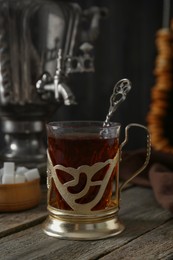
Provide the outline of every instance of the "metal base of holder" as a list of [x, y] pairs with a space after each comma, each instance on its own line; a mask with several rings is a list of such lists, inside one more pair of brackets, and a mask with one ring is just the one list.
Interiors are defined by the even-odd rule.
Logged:
[[43, 231], [48, 235], [54, 237], [63, 239], [76, 240], [94, 240], [103, 239], [114, 236], [119, 234], [123, 231], [125, 227], [118, 218], [118, 216], [114, 216], [114, 218], [108, 219], [100, 221], [90, 221], [86, 222], [80, 221], [76, 222], [67, 220], [64, 220], [54, 215], [49, 215], [45, 222], [43, 224]]

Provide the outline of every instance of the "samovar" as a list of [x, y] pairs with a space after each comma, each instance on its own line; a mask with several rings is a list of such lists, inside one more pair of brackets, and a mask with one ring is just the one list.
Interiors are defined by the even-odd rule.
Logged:
[[31, 0], [0, 0], [0, 120], [1, 138], [0, 161], [13, 161], [19, 164], [30, 166], [45, 162], [46, 154], [46, 149], [43, 137], [45, 121], [58, 109], [61, 104], [70, 105], [75, 103], [75, 98], [67, 83], [67, 78], [70, 73], [81, 72], [89, 72], [94, 71], [93, 54], [93, 44], [98, 34], [99, 22], [100, 18], [106, 14], [105, 8], [92, 7], [86, 10], [82, 10], [78, 4], [57, 1]]

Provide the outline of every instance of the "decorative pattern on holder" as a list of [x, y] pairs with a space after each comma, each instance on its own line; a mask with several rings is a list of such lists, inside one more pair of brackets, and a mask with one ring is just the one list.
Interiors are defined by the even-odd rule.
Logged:
[[[47, 178], [48, 196], [50, 195], [51, 183], [51, 178], [53, 178], [53, 180], [58, 191], [62, 197], [72, 209], [74, 213], [81, 214], [86, 214], [91, 213], [91, 211], [97, 204], [102, 198], [108, 183], [111, 177], [113, 170], [116, 166], [119, 161], [119, 152], [117, 152], [115, 157], [104, 162], [98, 162], [90, 166], [88, 165], [82, 165], [77, 168], [67, 167], [65, 167], [61, 165], [57, 165], [53, 166], [49, 153], [48, 151], [47, 153], [48, 161]], [[77, 200], [83, 197], [88, 192], [90, 187], [95, 185], [100, 186], [98, 193], [92, 201], [82, 204], [76, 202], [76, 199]], [[75, 194], [69, 192], [68, 188], [77, 184], [79, 180], [79, 176], [81, 173], [85, 173], [87, 177], [87, 181], [85, 187], [79, 193]], [[73, 177], [73, 180], [71, 180], [63, 184], [60, 181], [56, 172], [56, 170], [61, 170], [69, 174]], [[92, 181], [92, 177], [93, 177], [95, 173], [102, 169], [109, 164], [109, 167], [105, 175], [103, 180], [97, 181]]]

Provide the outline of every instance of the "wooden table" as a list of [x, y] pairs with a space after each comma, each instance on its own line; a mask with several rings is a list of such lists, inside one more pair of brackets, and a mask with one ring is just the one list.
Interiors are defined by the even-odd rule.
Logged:
[[0, 213], [0, 259], [6, 260], [7, 259], [26, 260], [36, 259], [79, 260], [92, 259], [111, 260], [122, 259], [135, 260], [166, 259], [173, 260], [173, 216], [167, 211], [161, 208], [157, 203], [154, 198], [152, 190], [139, 187], [131, 187], [122, 192], [121, 203], [120, 216], [126, 226], [126, 230], [124, 232], [117, 236], [107, 239], [95, 241], [71, 241], [58, 239], [50, 237], [44, 234], [42, 230], [42, 223], [47, 216], [46, 205], [45, 190], [43, 193], [43, 199], [39, 206], [33, 209], [18, 213]]

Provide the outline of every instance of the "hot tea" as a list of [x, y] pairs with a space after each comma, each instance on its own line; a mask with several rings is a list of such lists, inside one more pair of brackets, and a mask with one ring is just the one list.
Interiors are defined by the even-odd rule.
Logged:
[[[101, 210], [111, 206], [111, 201], [113, 186], [113, 182], [117, 183], [118, 175], [116, 166], [112, 168], [111, 172], [109, 171], [110, 165], [110, 159], [113, 159], [116, 155], [119, 148], [119, 142], [117, 137], [109, 137], [107, 138], [103, 137], [98, 133], [71, 133], [69, 134], [60, 134], [57, 136], [50, 134], [48, 136], [48, 150], [53, 166], [58, 165], [62, 165], [65, 169], [69, 167], [73, 169], [74, 175], [72, 176], [68, 170], [56, 169], [56, 174], [59, 181], [59, 185], [65, 186], [68, 182], [72, 184], [67, 187], [68, 192], [72, 195], [76, 194], [77, 195], [82, 194], [75, 199], [75, 203], [85, 206], [96, 198], [101, 189], [104, 189], [103, 195], [96, 205], [90, 210]], [[54, 180], [52, 178], [49, 203], [52, 207], [63, 210], [73, 210], [68, 203], [61, 195], [55, 184]], [[74, 172], [77, 169], [82, 166], [93, 167], [100, 163], [102, 163], [102, 167], [97, 171], [98, 167], [92, 176], [88, 177], [85, 171]], [[103, 180], [107, 180], [105, 188], [102, 187]], [[91, 186], [87, 189], [86, 188], [89, 181]], [[107, 174], [111, 174], [108, 179]], [[79, 176], [75, 176], [75, 174], [79, 174]], [[85, 190], [85, 194], [81, 193]]]

